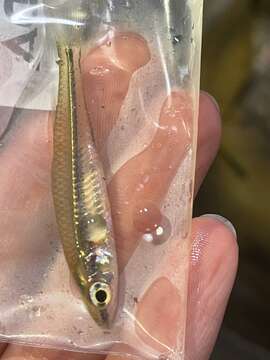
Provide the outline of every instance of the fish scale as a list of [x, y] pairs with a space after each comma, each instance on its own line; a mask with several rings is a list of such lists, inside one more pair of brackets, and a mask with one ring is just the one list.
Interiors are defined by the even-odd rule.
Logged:
[[52, 173], [52, 189], [57, 223], [66, 259], [72, 274], [81, 291], [82, 298], [94, 320], [102, 327], [109, 327], [114, 319], [117, 306], [118, 278], [117, 263], [109, 201], [105, 183], [102, 165], [99, 160], [92, 136], [91, 121], [88, 117], [84, 101], [84, 95], [82, 91], [80, 67], [80, 48], [58, 44], [59, 63], [59, 84], [58, 101], [54, 126], [54, 149]]

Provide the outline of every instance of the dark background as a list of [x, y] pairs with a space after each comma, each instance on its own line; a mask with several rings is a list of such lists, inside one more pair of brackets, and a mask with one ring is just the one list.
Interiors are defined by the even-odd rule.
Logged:
[[223, 122], [223, 134], [220, 152], [200, 192], [195, 205], [195, 215], [206, 213], [219, 213], [231, 220], [237, 229], [240, 252], [240, 261], [238, 274], [219, 338], [211, 359], [214, 360], [243, 359], [247, 360], [270, 359], [270, 197], [270, 0], [205, 0], [202, 76], [202, 88], [215, 96], [221, 107]]

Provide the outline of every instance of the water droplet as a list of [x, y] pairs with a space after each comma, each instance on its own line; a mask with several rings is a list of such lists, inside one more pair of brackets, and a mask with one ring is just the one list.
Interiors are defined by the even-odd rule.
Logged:
[[172, 125], [170, 128], [170, 132], [173, 133], [177, 133], [178, 131], [178, 130], [177, 126]]
[[38, 306], [33, 306], [32, 308], [32, 312], [33, 312], [35, 316], [40, 317], [41, 313], [41, 308]]
[[144, 184], [147, 184], [149, 182], [150, 178], [151, 177], [147, 174], [145, 174], [144, 176], [143, 174], [142, 180]]
[[165, 355], [163, 354], [159, 356], [159, 360], [168, 360], [168, 357]]
[[156, 172], [160, 172], [160, 168], [156, 166], [153, 166], [152, 169], [152, 171], [156, 173]]
[[144, 188], [144, 184], [141, 183], [137, 185], [139, 186], [136, 187], [136, 191], [139, 192], [143, 190]]
[[110, 47], [112, 44], [112, 42], [110, 40], [106, 42], [106, 46]]
[[120, 0], [120, 4], [123, 8], [124, 7], [128, 9], [131, 9], [133, 6], [132, 1], [130, 0], [122, 0], [121, 2]]
[[179, 34], [174, 36], [173, 37], [173, 42], [172, 40], [173, 44], [173, 45], [177, 45], [180, 44], [183, 39], [183, 35]]
[[32, 296], [26, 295], [22, 295], [20, 296], [21, 304], [23, 305], [27, 303], [32, 303], [34, 300]]
[[193, 196], [193, 181], [191, 180], [189, 184], [189, 201], [191, 201]]
[[162, 148], [162, 144], [163, 145], [160, 141], [159, 143], [153, 143], [152, 146], [153, 149], [157, 149], [157, 150]]
[[[165, 110], [165, 114], [171, 118], [175, 118], [175, 117], [180, 115], [181, 113], [178, 109], [170, 107], [169, 107]], [[171, 127], [167, 126], [165, 126], [161, 128], [163, 129], [161, 130], [172, 131]]]
[[95, 67], [91, 69], [90, 68], [89, 74], [93, 76], [104, 76], [108, 74], [109, 72], [110, 74], [110, 69], [107, 68], [103, 66], [97, 66]]
[[144, 233], [142, 237], [144, 241], [152, 243], [155, 245], [160, 245], [167, 241], [169, 238], [171, 234], [171, 225], [169, 221], [166, 217], [163, 217], [160, 225], [158, 225], [155, 229], [150, 232], [148, 232]]
[[143, 240], [147, 242], [152, 242], [153, 240], [153, 235], [150, 233], [147, 233], [143, 234]]
[[153, 204], [150, 202], [146, 202], [142, 204], [140, 204], [135, 208], [133, 225], [134, 224], [135, 229], [143, 234], [148, 233], [153, 231], [158, 227], [161, 222], [162, 218], [161, 212], [160, 211], [155, 204]]
[[162, 226], [158, 226], [156, 230], [156, 235], [158, 236], [162, 236], [164, 234], [164, 230]]

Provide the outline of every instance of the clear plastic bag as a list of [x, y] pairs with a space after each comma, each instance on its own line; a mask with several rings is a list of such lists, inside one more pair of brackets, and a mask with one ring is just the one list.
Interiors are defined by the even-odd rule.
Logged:
[[[0, 4], [1, 30], [0, 56], [1, 72], [0, 158], [1, 162], [0, 221], [1, 252], [0, 259], [0, 334], [3, 341], [77, 351], [126, 354], [147, 358], [182, 359], [184, 355], [190, 238], [197, 125], [201, 38], [202, 0], [71, 1], [28, 1], [2, 0]], [[58, 83], [57, 46], [62, 41], [70, 43], [82, 52], [78, 62], [79, 79], [75, 79], [75, 88], [78, 81], [83, 94], [87, 116], [107, 187], [114, 235], [111, 240], [117, 246], [113, 257], [118, 266], [118, 281], [115, 297], [117, 310], [111, 324], [106, 329], [97, 324], [89, 312], [67, 263], [56, 218], [52, 194], [53, 183], [51, 179], [54, 137], [53, 130]], [[59, 92], [58, 103], [62, 100]]]

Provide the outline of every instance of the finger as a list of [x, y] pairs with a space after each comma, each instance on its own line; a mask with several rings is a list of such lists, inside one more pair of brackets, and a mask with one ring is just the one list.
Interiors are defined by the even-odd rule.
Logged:
[[1, 175], [0, 209], [19, 209], [32, 208], [37, 204], [28, 202], [30, 197], [35, 194], [35, 199], [42, 194], [44, 195], [48, 193], [50, 182], [48, 181], [50, 164], [51, 158], [49, 129], [47, 117], [48, 117], [48, 112], [32, 111], [26, 110], [18, 115], [19, 119], [14, 129], [1, 148], [0, 157], [1, 164], [5, 170], [2, 177]]
[[[0, 212], [1, 216], [0, 225], [0, 237], [2, 242], [3, 250], [0, 257], [1, 262], [4, 263], [9, 256], [14, 262], [21, 257], [22, 252], [27, 254], [28, 250], [25, 245], [28, 243], [27, 239], [31, 236], [33, 228], [33, 222], [29, 215], [29, 211], [36, 213], [41, 206], [43, 199], [47, 197], [47, 193], [49, 188], [48, 177], [48, 170], [50, 159], [50, 155], [48, 151], [48, 125], [46, 119], [46, 113], [42, 112], [29, 111], [17, 112], [16, 127], [3, 139], [0, 155], [0, 160], [4, 170], [0, 180]], [[1, 356], [7, 348], [7, 344], [1, 344], [0, 352]], [[15, 245], [14, 240], [20, 235], [20, 242]], [[5, 279], [2, 279], [2, 286], [5, 280], [10, 285], [9, 276]], [[47, 232], [45, 229], [44, 238]], [[6, 114], [9, 118], [10, 113]]]
[[[124, 165], [109, 184], [109, 192], [112, 205], [113, 218], [117, 225], [116, 232], [120, 267], [125, 265], [130, 255], [137, 246], [137, 241], [142, 235], [143, 229], [155, 224], [159, 224], [163, 219], [158, 209], [161, 201], [167, 193], [168, 188], [186, 153], [187, 148], [191, 141], [188, 129], [191, 128], [192, 118], [192, 113], [190, 105], [190, 100], [184, 93], [176, 92], [169, 98], [170, 105], [167, 109], [168, 102], [164, 104], [161, 114], [160, 127], [152, 143], [147, 149]], [[217, 152], [220, 139], [220, 116], [217, 106], [209, 95], [202, 93], [200, 99], [200, 109], [198, 143], [195, 188], [196, 192]], [[170, 132], [171, 127], [178, 130], [175, 132]], [[147, 209], [147, 214], [142, 213], [142, 209]], [[173, 117], [167, 115], [171, 113], [175, 113]], [[162, 131], [166, 126], [168, 131]]]
[[[24, 125], [16, 128], [10, 140], [2, 146], [0, 155], [1, 161], [5, 170], [5, 176], [1, 177], [0, 209], [15, 207], [18, 208], [24, 208], [25, 204], [30, 203], [31, 195], [40, 193], [40, 189], [44, 186], [49, 176], [50, 165], [52, 154], [52, 119], [46, 112], [30, 111], [26, 111], [21, 114], [21, 118], [19, 123]], [[200, 99], [200, 108], [197, 157], [196, 176], [196, 190], [197, 190], [215, 155], [218, 147], [220, 136], [220, 116], [215, 104], [207, 94], [202, 93]], [[10, 194], [11, 182], [17, 183], [12, 186], [13, 191]], [[29, 171], [29, 169], [34, 169], [34, 171]], [[16, 173], [16, 177], [12, 175]]]
[[83, 60], [81, 65], [83, 78], [84, 91], [86, 99], [86, 104], [93, 131], [97, 149], [100, 151], [118, 118], [119, 112], [128, 91], [130, 80], [134, 72], [147, 63], [150, 59], [150, 52], [146, 42], [141, 36], [133, 33], [120, 33], [111, 38], [106, 39], [104, 43], [93, 50], [91, 50]]
[[[51, 120], [47, 124], [46, 113], [31, 112], [27, 112], [20, 121], [25, 125], [21, 128], [17, 129], [19, 135], [13, 134], [16, 139], [16, 144], [12, 143], [8, 149], [3, 148], [1, 154], [1, 161], [5, 168], [5, 176], [1, 178], [1, 209], [10, 208], [20, 208], [24, 209], [26, 204], [31, 204], [31, 209], [33, 209], [33, 203], [39, 204], [40, 200], [48, 190], [48, 185], [50, 181], [50, 177], [49, 173], [51, 156]], [[199, 184], [213, 157], [214, 151], [217, 147], [220, 132], [219, 117], [215, 107], [208, 96], [202, 94], [200, 104], [199, 135], [198, 148], [197, 173], [196, 184]], [[111, 193], [116, 193], [116, 187], [122, 188], [122, 183], [127, 182], [123, 175], [124, 171], [120, 171], [118, 176], [110, 186], [112, 190]], [[166, 155], [163, 159], [164, 167], [160, 166], [156, 168], [160, 170], [167, 176], [167, 182], [174, 175], [175, 167], [165, 173], [163, 168], [167, 166]], [[161, 183], [158, 175], [155, 181], [150, 182], [148, 186], [151, 184], [152, 189], [157, 189], [156, 193], [163, 196], [164, 192], [160, 187]], [[144, 164], [145, 153], [137, 158], [134, 169], [131, 172], [133, 175], [138, 163]], [[10, 192], [10, 181], [17, 182], [14, 185], [12, 195]], [[134, 176], [138, 184], [143, 183], [138, 177]], [[133, 165], [124, 167], [128, 173]], [[115, 214], [119, 213], [119, 206], [115, 206]], [[160, 146], [159, 141], [157, 141], [153, 148]], [[182, 151], [175, 147], [175, 153]], [[133, 181], [133, 190], [136, 185], [135, 181]], [[150, 152], [152, 155], [153, 163], [154, 152]], [[126, 196], [126, 201], [129, 201], [129, 196]], [[159, 213], [153, 210], [159, 218]], [[148, 179], [146, 173], [144, 179]], [[10, 223], [5, 220], [7, 226]], [[0, 228], [4, 231], [4, 225]], [[146, 152], [146, 157], [150, 153]], [[16, 176], [11, 175], [16, 172]], [[155, 198], [154, 193], [151, 198]], [[178, 159], [181, 161], [181, 155]], [[35, 170], [29, 172], [29, 169]], [[122, 206], [124, 205], [124, 201], [122, 201]]]
[[8, 345], [7, 343], [1, 343], [0, 346], [0, 358], [2, 356], [6, 349], [7, 349]]
[[220, 112], [217, 104], [213, 98], [208, 94], [204, 92], [201, 92], [200, 99], [199, 115], [198, 124], [198, 135], [197, 154], [196, 165], [195, 188], [195, 194], [198, 192], [199, 188], [211, 165], [217, 153], [219, 147], [221, 134], [221, 125]]
[[230, 223], [221, 217], [205, 216], [194, 220], [193, 225], [193, 247], [190, 274], [187, 325], [187, 338], [186, 347], [188, 360], [204, 359], [208, 359], [216, 339], [220, 325], [222, 321], [227, 302], [233, 285], [237, 269], [238, 257], [238, 249], [235, 231]]
[[[40, 134], [29, 134], [25, 136], [22, 136], [22, 139], [26, 139], [31, 140], [29, 143], [29, 150], [31, 149], [32, 150], [36, 148], [37, 148], [38, 151], [38, 147], [42, 142], [47, 146], [48, 142], [48, 138], [46, 133], [47, 131], [46, 127], [42, 127], [38, 126], [36, 128], [37, 132], [39, 129], [42, 130], [42, 135]], [[45, 168], [49, 158], [47, 158], [48, 152], [44, 150], [44, 154], [46, 154], [46, 161], [40, 161], [41, 169], [44, 176], [43, 166], [45, 163]], [[19, 160], [18, 156], [14, 154], [15, 155], [11, 157], [14, 158], [12, 159]], [[40, 143], [39, 145], [35, 142], [35, 139], [39, 139]], [[38, 159], [39, 150], [37, 153], [37, 164], [40, 159], [40, 156]], [[31, 159], [31, 155], [30, 150], [29, 153], [29, 160]], [[31, 129], [35, 129], [35, 126], [34, 128], [32, 123], [31, 125]], [[23, 145], [24, 149], [27, 144], [27, 143]], [[34, 162], [35, 161], [35, 157], [33, 157]], [[32, 188], [34, 188], [33, 185], [35, 184], [32, 184]], [[34, 152], [33, 152], [34, 156], [36, 153]], [[38, 124], [38, 122], [35, 123]], [[19, 149], [19, 147], [16, 148]], [[18, 153], [20, 152], [19, 150]]]
[[[16, 284], [16, 279], [12, 277], [13, 272], [13, 264], [15, 264], [18, 272], [20, 267], [25, 268], [21, 261], [21, 256], [24, 252], [26, 264], [29, 257], [33, 256], [33, 248], [35, 252], [35, 257], [45, 253], [45, 248], [48, 248], [48, 228], [45, 221], [40, 220], [50, 216], [48, 202], [49, 204], [50, 176], [48, 169], [50, 168], [51, 155], [48, 149], [48, 124], [46, 120], [45, 113], [32, 111], [25, 111], [21, 116], [20, 121], [4, 143], [0, 153], [0, 160], [4, 170], [3, 176], [0, 177], [0, 184], [1, 188], [0, 195], [0, 236], [3, 247], [0, 257], [2, 264], [8, 257], [10, 269], [7, 273], [10, 277], [5, 277], [2, 281], [2, 285], [6, 280], [8, 284], [11, 280]], [[36, 236], [41, 240], [36, 243]], [[39, 227], [43, 224], [43, 228]]]
[[93, 354], [85, 353], [77, 353], [68, 351], [56, 350], [52, 350], [40, 348], [36, 348], [25, 346], [13, 345], [8, 347], [2, 356], [1, 360], [42, 360], [46, 359], [47, 360], [104, 360], [104, 355]]
[[[186, 325], [186, 356], [187, 360], [208, 359], [218, 331], [235, 277], [237, 266], [238, 252], [235, 234], [228, 225], [218, 219], [209, 217], [194, 218], [192, 229], [193, 250], [190, 261], [190, 276]], [[168, 349], [175, 349], [179, 332], [179, 321], [185, 322], [185, 311], [180, 305], [181, 295], [169, 279], [160, 278], [147, 290], [142, 299], [138, 299], [138, 305], [136, 317], [136, 322], [141, 325], [137, 328], [137, 333], [144, 341], [148, 345], [152, 346], [155, 350], [164, 351]], [[106, 360], [121, 359], [123, 357], [109, 355]]]
[[124, 267], [143, 234], [152, 226], [160, 224], [161, 218], [161, 214], [159, 210], [161, 201], [167, 193], [169, 186], [186, 154], [191, 143], [192, 115], [191, 100], [187, 94], [179, 91], [180, 92], [174, 92], [165, 100], [161, 110], [159, 124], [155, 135], [149, 146], [143, 151], [128, 161], [114, 176], [108, 187], [109, 195], [111, 202], [113, 220], [115, 225], [115, 236], [117, 240], [118, 260], [120, 270]]
[[[167, 118], [171, 118], [170, 130], [159, 131], [152, 144], [152, 148], [147, 150], [124, 166], [114, 178], [109, 187], [117, 241], [119, 253], [119, 266], [123, 267], [136, 245], [136, 241], [127, 241], [123, 239], [138, 239], [138, 234], [132, 223], [132, 212], [136, 211], [134, 204], [140, 205], [140, 200], [146, 197], [149, 203], [153, 203], [153, 208], [149, 213], [148, 219], [142, 220], [149, 225], [148, 220], [156, 222], [153, 216], [160, 217], [159, 211], [157, 210], [159, 203], [167, 191], [170, 183], [176, 172], [185, 152], [183, 148], [189, 146], [180, 132], [173, 137], [178, 139], [173, 150], [174, 141], [168, 136], [168, 132], [178, 131], [178, 121], [185, 125], [189, 123], [191, 112], [191, 102], [183, 97], [176, 108], [167, 104]], [[98, 148], [101, 147], [116, 121], [123, 100], [126, 95], [132, 73], [149, 61], [150, 55], [145, 40], [135, 34], [120, 34], [89, 53], [82, 63], [87, 106], [91, 123], [93, 127]], [[138, 164], [145, 164], [145, 169], [141, 168], [140, 175], [149, 184], [144, 184], [144, 191], [140, 192], [132, 202], [128, 201], [134, 193], [135, 187], [142, 185], [137, 176], [133, 176]], [[149, 176], [145, 170], [151, 166], [156, 168], [156, 174], [152, 174], [149, 182]], [[122, 185], [129, 184], [128, 187], [122, 197], [123, 189]], [[122, 208], [132, 203], [128, 212]], [[134, 58], [134, 50], [142, 55]], [[183, 117], [187, 115], [186, 124], [183, 119], [179, 119], [179, 115]], [[121, 199], [118, 195], [117, 186], [121, 191]], [[163, 174], [163, 183], [159, 177], [159, 173]]]

